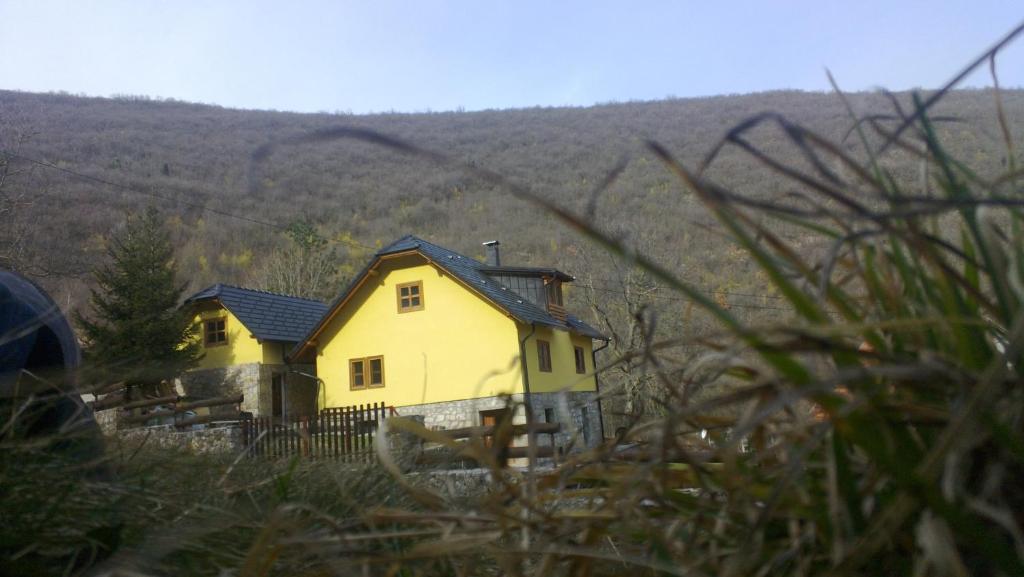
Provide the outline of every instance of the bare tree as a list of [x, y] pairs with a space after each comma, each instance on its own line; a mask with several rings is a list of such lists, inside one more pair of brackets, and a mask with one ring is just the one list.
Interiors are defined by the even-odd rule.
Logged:
[[631, 421], [659, 413], [664, 395], [649, 357], [642, 354], [656, 338], [658, 308], [654, 305], [661, 289], [648, 272], [633, 266], [626, 260], [610, 255], [597, 255], [581, 249], [576, 251], [580, 261], [575, 285], [581, 289], [575, 292], [589, 310], [591, 322], [610, 338], [606, 359], [621, 359], [604, 375], [605, 391], [615, 391], [604, 404], [606, 415], [615, 426], [624, 425]]
[[[27, 255], [27, 240], [30, 230], [28, 223], [28, 211], [34, 202], [25, 188], [14, 185], [15, 179], [20, 176], [24, 177], [30, 168], [16, 168], [12, 156], [0, 151], [0, 267], [21, 272], [28, 272], [29, 262]], [[20, 146], [21, 140], [19, 136], [18, 145]]]
[[301, 220], [289, 226], [287, 233], [291, 243], [285, 248], [273, 252], [250, 277], [250, 284], [255, 288], [263, 290], [318, 300], [328, 300], [339, 291], [341, 255], [316, 229], [312, 224]]

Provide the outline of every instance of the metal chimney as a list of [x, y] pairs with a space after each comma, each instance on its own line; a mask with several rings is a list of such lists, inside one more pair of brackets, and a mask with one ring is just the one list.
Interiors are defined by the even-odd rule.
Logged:
[[486, 265], [496, 267], [500, 266], [500, 255], [499, 248], [500, 242], [497, 240], [493, 240], [482, 243], [487, 249]]

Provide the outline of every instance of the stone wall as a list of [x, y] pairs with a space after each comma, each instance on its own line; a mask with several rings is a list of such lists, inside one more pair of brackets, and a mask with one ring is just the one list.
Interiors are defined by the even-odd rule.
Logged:
[[[531, 393], [531, 402], [535, 422], [549, 422], [548, 417], [552, 417], [550, 421], [562, 424], [562, 431], [554, 435], [554, 444], [565, 449], [577, 450], [587, 447], [598, 446], [603, 440], [603, 433], [601, 427], [601, 414], [596, 392], [560, 392], [558, 393]], [[540, 435], [540, 444], [547, 444], [548, 435]]]
[[[201, 399], [237, 395], [244, 395], [240, 410], [260, 416], [261, 400], [260, 396], [261, 382], [261, 365], [257, 363], [249, 363], [229, 367], [188, 371], [179, 378], [184, 394], [192, 398]], [[234, 408], [230, 406], [211, 408], [213, 414], [232, 412]], [[270, 401], [266, 401], [268, 407]]]
[[[403, 406], [396, 409], [399, 415], [406, 417], [421, 417], [425, 428], [437, 430], [448, 430], [481, 425], [480, 412], [505, 408], [509, 401], [503, 397], [484, 397], [480, 398], [445, 402]], [[525, 414], [520, 409], [513, 418], [513, 423], [525, 423]], [[522, 395], [513, 395], [510, 400], [515, 403], [521, 403]]]
[[[562, 424], [562, 431], [554, 435], [538, 435], [538, 443], [544, 446], [553, 442], [557, 448], [577, 450], [602, 443], [601, 418], [595, 392], [562, 392], [558, 393], [531, 393], [534, 422], [554, 422]], [[402, 406], [396, 409], [399, 415], [405, 417], [421, 418], [425, 427], [436, 430], [445, 430], [482, 425], [480, 412], [505, 408], [510, 401], [519, 405], [513, 417], [513, 423], [522, 424], [527, 422], [525, 411], [522, 405], [523, 395], [517, 394], [510, 397], [487, 397], [438, 403]], [[514, 445], [526, 445], [525, 435], [515, 439]]]
[[[237, 395], [243, 395], [241, 410], [257, 416], [271, 416], [273, 407], [272, 383], [274, 374], [284, 375], [286, 392], [284, 396], [287, 414], [292, 416], [316, 414], [317, 381], [296, 371], [312, 375], [316, 369], [311, 365], [277, 365], [250, 363], [221, 368], [192, 370], [182, 375], [179, 380], [185, 395], [198, 399]], [[213, 410], [227, 413], [233, 411], [233, 407], [220, 407]]]
[[208, 428], [197, 430], [182, 431], [172, 427], [150, 427], [119, 430], [110, 435], [120, 442], [135, 446], [142, 443], [156, 447], [185, 450], [194, 453], [217, 454], [215, 453], [235, 454], [240, 453], [244, 448], [242, 440], [241, 428], [236, 426]]

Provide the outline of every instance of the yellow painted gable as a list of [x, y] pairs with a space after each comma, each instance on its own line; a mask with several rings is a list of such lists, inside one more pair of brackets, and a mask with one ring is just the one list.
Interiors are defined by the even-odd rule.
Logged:
[[[519, 339], [530, 337], [526, 341], [526, 354], [530, 393], [543, 393], [563, 391], [595, 391], [596, 387], [592, 354], [593, 348], [593, 340], [587, 337], [562, 330], [539, 326], [531, 333], [530, 325], [519, 325]], [[541, 371], [538, 350], [538, 339], [547, 342], [549, 346], [551, 362], [551, 371]], [[577, 373], [574, 347], [583, 348], [584, 374]]]
[[203, 357], [199, 362], [195, 369], [210, 369], [250, 363], [283, 364], [283, 357], [281, 345], [277, 343], [259, 343], [256, 338], [252, 337], [250, 331], [231, 312], [215, 302], [206, 302], [196, 306], [194, 321], [197, 325], [196, 338], [201, 344], [203, 340], [204, 321], [212, 319], [225, 318], [228, 335], [227, 345], [202, 346]]
[[[417, 255], [384, 260], [326, 325], [318, 337], [317, 375], [323, 380], [324, 392], [321, 402], [325, 407], [382, 402], [395, 407], [483, 397], [522, 392], [517, 323], [504, 312], [472, 292], [458, 281]], [[383, 356], [384, 387], [350, 390], [350, 359]], [[401, 314], [398, 309], [397, 285], [422, 281], [423, 309]]]

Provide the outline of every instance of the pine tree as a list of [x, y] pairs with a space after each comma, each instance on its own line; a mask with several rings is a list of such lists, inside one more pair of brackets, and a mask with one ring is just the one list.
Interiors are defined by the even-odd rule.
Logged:
[[92, 314], [90, 318], [77, 312], [75, 317], [86, 339], [85, 357], [92, 370], [87, 379], [119, 379], [148, 391], [156, 390], [162, 381], [168, 381], [195, 364], [200, 355], [192, 318], [178, 306], [186, 285], [177, 283], [172, 243], [157, 210], [151, 207], [141, 216], [129, 216], [123, 230], [113, 238], [107, 251], [111, 262], [93, 271], [96, 284], [91, 296]]

